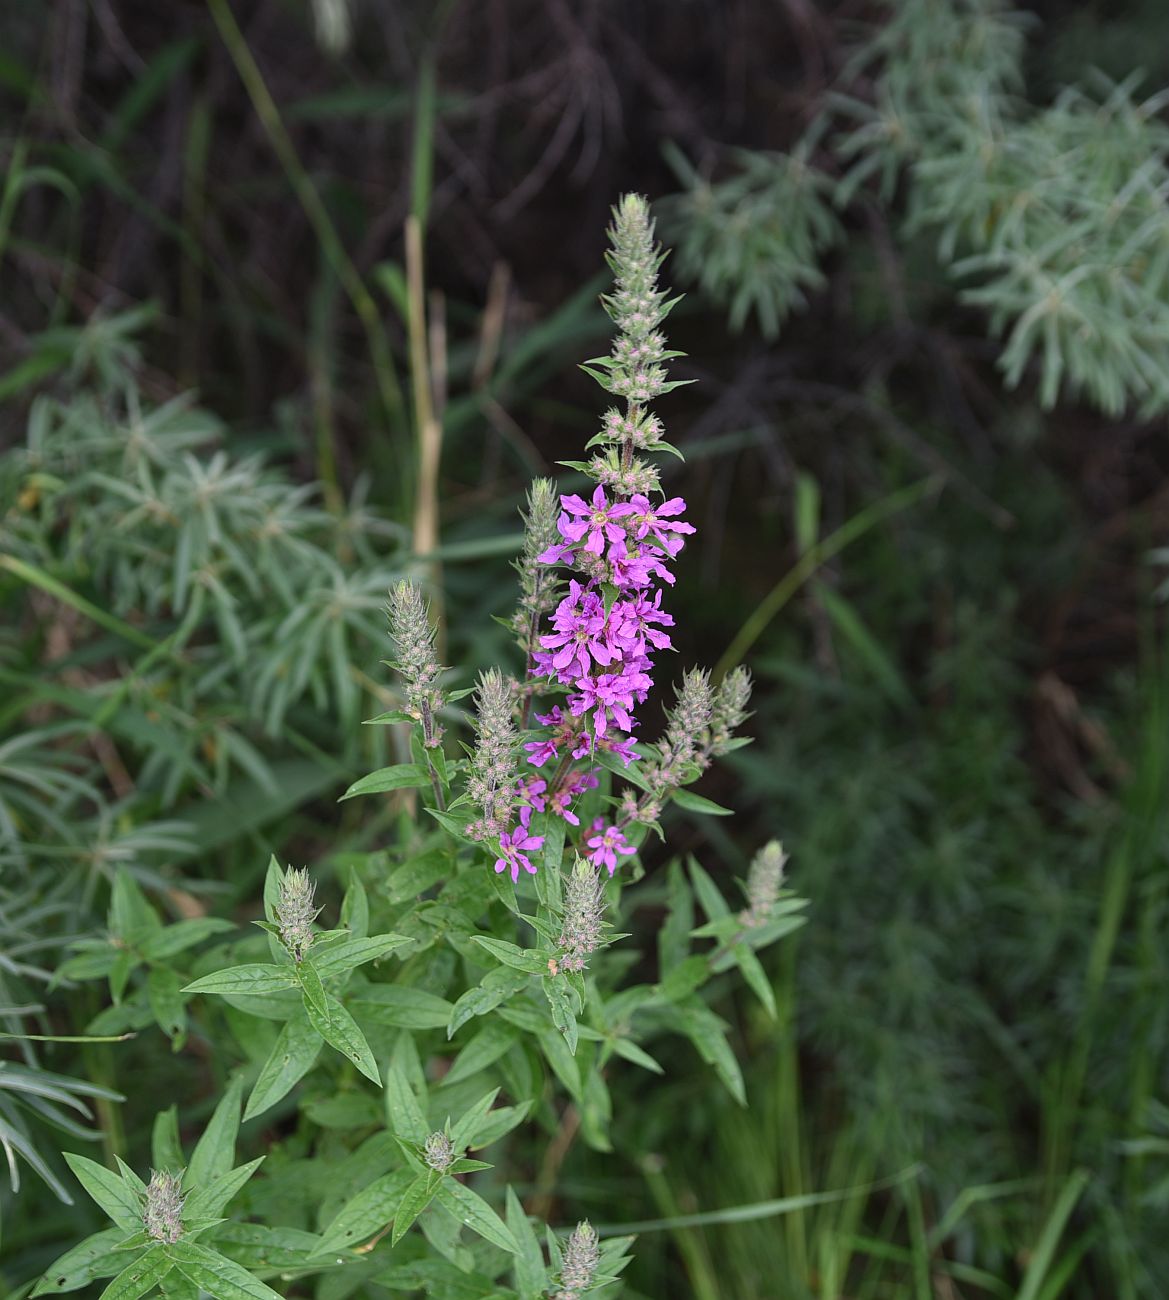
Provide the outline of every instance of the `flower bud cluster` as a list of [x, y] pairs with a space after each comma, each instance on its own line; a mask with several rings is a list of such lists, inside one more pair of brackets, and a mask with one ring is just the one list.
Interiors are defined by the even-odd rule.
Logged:
[[565, 951], [560, 963], [561, 970], [580, 971], [585, 968], [587, 957], [600, 945], [603, 931], [603, 918], [606, 906], [599, 869], [588, 859], [578, 856], [566, 883], [563, 925], [557, 944]]
[[444, 1132], [434, 1131], [427, 1137], [424, 1148], [424, 1160], [429, 1168], [440, 1173], [446, 1173], [455, 1160], [455, 1154], [451, 1140]]
[[443, 731], [435, 719], [444, 701], [437, 684], [442, 669], [438, 663], [435, 648], [435, 630], [430, 622], [426, 605], [418, 589], [413, 583], [403, 580], [390, 590], [387, 610], [395, 657], [394, 665], [402, 676], [407, 714], [422, 724], [425, 745], [432, 749], [440, 743]]
[[514, 796], [516, 755], [518, 737], [513, 718], [514, 695], [511, 685], [495, 667], [481, 674], [476, 692], [477, 718], [477, 740], [472, 756], [466, 792], [483, 816], [467, 829], [476, 838], [495, 838], [506, 830], [510, 822]]
[[748, 907], [739, 913], [740, 923], [747, 929], [762, 927], [768, 920], [783, 884], [786, 864], [788, 857], [779, 841], [770, 841], [756, 855], [749, 868], [747, 884]]
[[547, 566], [539, 562], [539, 555], [555, 544], [559, 537], [556, 525], [559, 505], [553, 482], [545, 477], [533, 481], [529, 490], [526, 511], [522, 516], [525, 526], [522, 553], [513, 564], [519, 574], [520, 598], [512, 620], [519, 647], [529, 657], [536, 647], [536, 636], [540, 619], [554, 608], [558, 597], [559, 582]]
[[277, 901], [274, 906], [281, 941], [296, 961], [300, 962], [313, 940], [313, 923], [322, 909], [313, 906], [315, 887], [306, 869], [289, 869], [280, 884]]
[[604, 454], [595, 454], [589, 463], [589, 474], [599, 483], [619, 496], [647, 495], [658, 490], [660, 476], [656, 468], [638, 457], [631, 458], [627, 466], [617, 451], [610, 451]]
[[143, 1212], [143, 1226], [147, 1235], [156, 1240], [169, 1244], [177, 1242], [182, 1235], [182, 1208], [184, 1198], [181, 1191], [181, 1175], [173, 1175], [166, 1171], [153, 1171], [147, 1190]]
[[744, 667], [737, 667], [726, 675], [715, 692], [709, 734], [709, 747], [712, 755], [720, 756], [728, 751], [735, 732], [748, 717], [747, 707], [753, 689], [749, 670]]
[[577, 1224], [565, 1247], [560, 1278], [560, 1289], [555, 1294], [552, 1300], [581, 1300], [593, 1282], [600, 1261], [599, 1238], [587, 1220]]

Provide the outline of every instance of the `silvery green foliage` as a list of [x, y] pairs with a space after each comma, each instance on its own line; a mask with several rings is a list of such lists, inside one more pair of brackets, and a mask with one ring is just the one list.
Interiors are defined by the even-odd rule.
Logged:
[[[30, 730], [19, 713], [0, 720], [0, 867], [29, 868], [29, 843], [73, 877], [70, 895], [81, 905], [124, 864], [146, 879], [159, 859], [191, 852], [190, 832], [167, 815], [200, 789], [221, 793], [240, 782], [270, 799], [280, 785], [273, 759], [286, 734], [324, 719], [358, 720], [362, 697], [357, 671], [384, 637], [383, 607], [402, 533], [367, 510], [359, 493], [337, 516], [316, 505], [312, 486], [298, 486], [258, 455], [236, 456], [216, 446], [223, 434], [216, 420], [185, 397], [150, 406], [137, 394], [133, 375], [102, 345], [97, 389], [33, 401], [25, 442], [0, 456], [0, 555], [0, 608], [0, 660], [7, 688], [41, 691], [63, 720]], [[109, 735], [98, 754], [85, 738], [95, 722]], [[43, 658], [61, 665], [50, 685], [38, 685]]]
[[731, 327], [738, 330], [753, 316], [767, 338], [775, 337], [791, 311], [805, 307], [809, 296], [826, 283], [819, 265], [824, 253], [840, 240], [843, 231], [833, 207], [834, 182], [813, 163], [814, 141], [804, 140], [789, 154], [734, 151], [735, 173], [715, 183], [702, 176], [675, 148], [668, 156], [685, 190], [663, 203], [663, 217], [678, 239], [677, 264], [680, 277], [696, 283], [715, 300], [727, 305]]
[[1051, 407], [1065, 390], [1115, 416], [1130, 406], [1149, 416], [1169, 410], [1169, 130], [1161, 119], [1166, 94], [1140, 98], [1138, 79], [1066, 88], [1043, 110], [1024, 102], [1023, 61], [1029, 17], [996, 0], [906, 0], [887, 7], [883, 21], [867, 35], [811, 130], [788, 155], [737, 154], [732, 176], [711, 185], [681, 161], [677, 168], [687, 189], [669, 208], [680, 242], [679, 265], [728, 306], [736, 327], [752, 312], [769, 338], [822, 279], [817, 262], [840, 234], [832, 210], [870, 201], [902, 206], [891, 214], [903, 240], [931, 239], [962, 300], [984, 310], [991, 333], [1004, 341], [998, 363], [1009, 387], [1034, 371], [1042, 406]]

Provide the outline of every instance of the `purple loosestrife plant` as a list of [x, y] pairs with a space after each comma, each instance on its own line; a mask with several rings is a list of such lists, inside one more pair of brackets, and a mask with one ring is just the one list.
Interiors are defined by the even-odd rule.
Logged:
[[[185, 1159], [174, 1110], [156, 1119], [150, 1159], [156, 1173], [148, 1187], [125, 1165], [116, 1173], [76, 1155], [68, 1164], [115, 1225], [59, 1259], [33, 1294], [79, 1289], [113, 1276], [112, 1295], [212, 1293], [219, 1300], [257, 1300], [279, 1294], [265, 1282], [332, 1272], [339, 1295], [361, 1287], [534, 1300], [616, 1291], [631, 1238], [599, 1235], [586, 1222], [542, 1244], [507, 1179], [536, 1160], [559, 1114], [561, 1148], [579, 1138], [601, 1154], [613, 1150], [612, 1119], [636, 1108], [629, 1071], [664, 1071], [650, 1049], [670, 1034], [685, 1037], [739, 1103], [747, 1101], [728, 1026], [703, 993], [710, 978], [735, 966], [771, 1016], [777, 1004], [757, 951], [799, 926], [801, 902], [783, 890], [783, 851], [770, 844], [752, 865], [740, 911], [696, 860], [667, 862], [645, 912], [637, 907], [638, 849], [671, 802], [690, 815], [728, 812], [687, 789], [717, 757], [745, 742], [734, 734], [747, 716], [751, 678], [738, 669], [717, 683], [696, 667], [672, 675], [675, 693], [660, 737], [643, 736], [644, 710], [672, 644], [668, 592], [691, 528], [682, 498], [664, 495], [652, 454], [670, 449], [652, 404], [672, 388], [662, 325], [671, 304], [656, 282], [661, 259], [644, 199], [629, 195], [617, 206], [610, 235], [615, 291], [603, 300], [618, 330], [611, 354], [585, 367], [615, 399], [579, 468], [591, 483], [564, 495], [539, 479], [528, 494], [514, 631], [523, 662], [482, 672], [475, 686], [451, 689], [426, 600], [410, 582], [392, 589], [387, 609], [400, 701], [371, 723], [393, 727], [401, 761], [357, 780], [345, 794], [392, 801], [369, 827], [380, 843], [344, 852], [311, 872], [270, 861], [252, 926], [202, 916], [166, 924], [126, 870], [116, 875], [107, 938], [84, 943], [63, 970], [70, 980], [108, 979], [111, 1001], [86, 1032], [114, 1034], [164, 1022], [177, 1043], [189, 1022], [209, 1044], [230, 1082], [203, 1136]], [[231, 1222], [229, 1205], [265, 1157], [232, 1168], [239, 1123], [268, 1115], [296, 1139], [275, 1145], [247, 1190], [248, 1224]], [[515, 1165], [480, 1183], [481, 1153], [499, 1142], [538, 1111]], [[627, 979], [631, 963], [606, 959], [618, 921], [639, 932], [637, 971], [658, 966], [642, 983]], [[458, 701], [474, 695], [467, 742], [454, 743]], [[348, 878], [339, 906], [329, 895], [338, 870]]]

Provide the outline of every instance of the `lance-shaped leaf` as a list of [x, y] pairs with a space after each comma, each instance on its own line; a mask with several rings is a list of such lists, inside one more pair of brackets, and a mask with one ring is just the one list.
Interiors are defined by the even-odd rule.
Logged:
[[122, 1178], [91, 1159], [70, 1153], [65, 1153], [64, 1157], [70, 1168], [92, 1198], [120, 1228], [133, 1232], [141, 1229], [143, 1221], [142, 1203], [136, 1193]]
[[385, 1087], [386, 1114], [389, 1126], [398, 1137], [419, 1144], [424, 1144], [430, 1131], [424, 1113], [404, 1072], [396, 1065], [388, 1069]]
[[465, 1185], [447, 1178], [440, 1185], [435, 1194], [435, 1201], [461, 1223], [470, 1228], [486, 1240], [513, 1254], [519, 1254], [519, 1246], [508, 1227], [490, 1206], [480, 1196]]
[[442, 1175], [431, 1170], [417, 1176], [406, 1189], [394, 1213], [391, 1240], [391, 1247], [395, 1246], [434, 1198], [442, 1181]]
[[195, 1189], [208, 1186], [232, 1169], [236, 1142], [240, 1121], [240, 1106], [242, 1091], [242, 1080], [237, 1076], [230, 1083], [194, 1149], [183, 1179], [184, 1189]]
[[180, 1240], [167, 1248], [175, 1267], [189, 1280], [206, 1291], [217, 1300], [281, 1300], [279, 1294], [251, 1274], [241, 1265], [194, 1241]]
[[182, 992], [245, 995], [258, 995], [269, 994], [294, 987], [298, 981], [291, 967], [260, 963], [227, 968], [200, 978], [183, 988]]
[[473, 935], [474, 941], [493, 955], [502, 963], [517, 970], [534, 974], [545, 974], [549, 971], [548, 960], [552, 954], [535, 950], [525, 950], [512, 943], [489, 936]]
[[260, 1156], [245, 1164], [216, 1177], [211, 1182], [192, 1191], [184, 1205], [184, 1216], [191, 1220], [218, 1217], [233, 1198], [249, 1179], [266, 1157]]
[[262, 1113], [283, 1098], [313, 1066], [319, 1054], [323, 1041], [321, 1034], [313, 1027], [303, 1009], [299, 1009], [296, 1015], [284, 1025], [258, 1077], [245, 1109], [244, 1119], [248, 1120]]
[[440, 1028], [446, 1026], [453, 1010], [452, 1004], [445, 999], [425, 990], [402, 984], [370, 984], [351, 991], [348, 1000], [351, 1009], [364, 1020], [380, 1025], [411, 1029]]
[[514, 1274], [516, 1286], [522, 1300], [540, 1300], [546, 1293], [547, 1276], [542, 1253], [537, 1237], [513, 1189], [509, 1186], [506, 1193], [506, 1223], [519, 1248], [514, 1263]]
[[414, 1170], [399, 1169], [378, 1179], [347, 1203], [329, 1224], [313, 1252], [313, 1257], [318, 1258], [341, 1249], [356, 1247], [383, 1229], [392, 1219], [404, 1193], [415, 1177]]
[[330, 1045], [354, 1062], [364, 1075], [380, 1086], [381, 1081], [375, 1059], [367, 1041], [351, 1015], [336, 998], [326, 994], [326, 1006], [324, 1015], [306, 1000], [306, 1010], [311, 1024]]
[[123, 1228], [110, 1228], [90, 1236], [54, 1261], [30, 1293], [31, 1297], [77, 1290], [97, 1278], [112, 1276], [125, 1266], [125, 1254], [116, 1247], [127, 1238]]
[[137, 1300], [155, 1287], [174, 1268], [174, 1262], [163, 1245], [155, 1244], [114, 1278], [101, 1293], [99, 1300]]
[[365, 938], [353, 938], [330, 946], [319, 952], [310, 951], [305, 963], [313, 966], [322, 979], [339, 975], [367, 962], [375, 961], [404, 945], [414, 941], [410, 937], [391, 933]]

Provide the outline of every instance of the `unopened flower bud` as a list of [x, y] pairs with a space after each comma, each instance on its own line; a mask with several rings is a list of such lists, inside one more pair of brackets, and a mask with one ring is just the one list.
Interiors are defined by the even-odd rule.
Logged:
[[511, 684], [497, 668], [481, 673], [476, 693], [477, 717], [476, 721], [477, 739], [467, 783], [467, 793], [484, 815], [475, 830], [484, 838], [495, 839], [510, 826], [515, 784], [515, 754], [518, 736], [513, 717], [514, 693]]
[[280, 885], [278, 898], [274, 907], [281, 941], [297, 962], [302, 960], [305, 952], [313, 941], [313, 923], [322, 908], [313, 906], [315, 886], [305, 869], [289, 869]]
[[147, 1187], [143, 1216], [143, 1226], [148, 1236], [171, 1245], [179, 1240], [183, 1233], [181, 1217], [183, 1201], [181, 1190], [181, 1175], [173, 1175], [166, 1171], [152, 1171], [151, 1179]]
[[670, 757], [676, 766], [675, 777], [681, 777], [685, 774], [679, 770], [680, 766], [694, 761], [698, 743], [710, 724], [713, 705], [709, 674], [705, 669], [695, 668], [685, 671], [681, 684], [676, 689], [677, 703], [669, 714], [666, 741]]
[[747, 884], [748, 906], [739, 915], [740, 923], [747, 928], [758, 928], [766, 923], [777, 900], [784, 878], [785, 865], [788, 859], [780, 842], [772, 840], [756, 854], [749, 869]]
[[440, 1173], [445, 1173], [454, 1161], [454, 1150], [450, 1139], [445, 1133], [436, 1131], [430, 1134], [425, 1143], [424, 1154], [425, 1161], [429, 1168]]
[[556, 606], [561, 584], [553, 567], [539, 562], [538, 556], [562, 540], [556, 525], [561, 507], [553, 480], [539, 477], [531, 483], [528, 494], [526, 511], [522, 515], [525, 526], [523, 548], [514, 565], [519, 575], [520, 597], [512, 623], [521, 651], [529, 658], [537, 646], [537, 636], [540, 619]]
[[603, 918], [606, 906], [599, 868], [588, 859], [578, 856], [566, 883], [563, 927], [558, 942], [565, 954], [559, 965], [567, 971], [579, 971], [585, 968], [585, 958], [600, 946], [603, 930]]
[[560, 1279], [560, 1289], [553, 1300], [579, 1300], [591, 1286], [600, 1261], [599, 1241], [596, 1233], [587, 1221], [582, 1221], [573, 1231], [565, 1247]]
[[435, 630], [430, 622], [426, 605], [417, 587], [409, 581], [402, 581], [390, 590], [387, 611], [395, 656], [394, 665], [402, 676], [407, 714], [422, 724], [425, 745], [432, 749], [441, 741], [442, 729], [434, 719], [442, 706], [442, 695], [436, 684], [442, 671], [435, 652]]
[[748, 716], [747, 709], [753, 687], [749, 670], [738, 666], [725, 676], [715, 692], [710, 727], [710, 747], [713, 755], [720, 755], [726, 752], [736, 730]]

